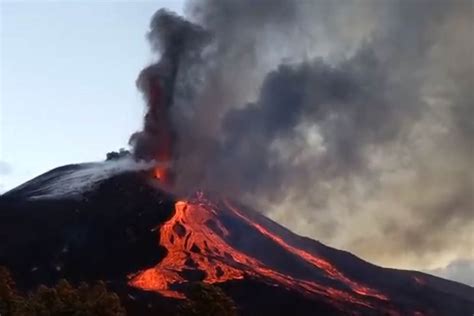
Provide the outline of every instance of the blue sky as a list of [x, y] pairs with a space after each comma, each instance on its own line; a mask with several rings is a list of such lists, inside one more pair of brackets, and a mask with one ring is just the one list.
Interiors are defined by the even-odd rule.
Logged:
[[57, 166], [69, 163], [102, 160], [107, 152], [126, 146], [130, 134], [140, 128], [143, 111], [142, 99], [135, 87], [135, 80], [140, 70], [153, 59], [145, 36], [150, 18], [159, 7], [167, 7], [178, 13], [182, 13], [183, 1], [148, 1], [146, 2], [62, 1], [1, 1], [0, 98], [0, 192], [5, 191], [37, 175]]

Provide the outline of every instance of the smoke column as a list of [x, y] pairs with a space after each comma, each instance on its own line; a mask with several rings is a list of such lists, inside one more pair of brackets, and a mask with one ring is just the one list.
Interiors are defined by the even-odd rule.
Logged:
[[143, 130], [132, 137], [135, 155], [139, 158], [171, 162], [175, 178], [174, 189], [184, 193], [201, 188], [242, 199], [298, 232], [354, 252], [378, 263], [401, 267], [435, 269], [458, 259], [473, 260], [473, 200], [474, 182], [472, 168], [474, 129], [473, 121], [474, 47], [471, 31], [474, 19], [473, 4], [471, 0], [395, 1], [297, 1], [206, 0], [187, 2], [186, 20], [162, 10], [153, 16], [149, 38], [152, 46], [161, 56], [160, 61], [144, 70], [137, 81], [145, 96], [148, 110]]
[[188, 58], [204, 36], [204, 32], [197, 26], [168, 11], [161, 9], [153, 17], [151, 23], [151, 30], [148, 36], [154, 50], [161, 55], [159, 61], [142, 70], [137, 80], [137, 85], [143, 94], [146, 102], [147, 110], [144, 120], [143, 130], [132, 135], [129, 142], [134, 147], [134, 154], [137, 159], [154, 160], [165, 167], [157, 169], [157, 176], [166, 182], [172, 182], [172, 174], [169, 166], [172, 162], [175, 151], [174, 145], [176, 132], [171, 120], [170, 109], [173, 103], [176, 79], [181, 60]]

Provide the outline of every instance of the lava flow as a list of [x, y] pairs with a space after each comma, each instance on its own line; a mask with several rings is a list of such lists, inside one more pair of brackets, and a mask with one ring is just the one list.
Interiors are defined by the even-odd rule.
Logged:
[[[146, 290], [156, 291], [165, 296], [179, 298], [185, 297], [178, 290], [180, 284], [187, 283], [189, 274], [196, 271], [201, 274], [203, 282], [212, 283], [219, 283], [227, 281], [248, 278], [258, 279], [268, 284], [294, 290], [308, 296], [322, 296], [335, 303], [349, 303], [362, 305], [368, 307], [373, 307], [373, 301], [388, 301], [387, 296], [375, 290], [351, 280], [335, 267], [325, 260], [288, 244], [281, 238], [272, 233], [261, 225], [253, 221], [244, 213], [227, 201], [223, 206], [218, 208], [202, 197], [189, 202], [181, 201], [176, 203], [174, 216], [160, 227], [160, 244], [166, 248], [168, 253], [155, 267], [139, 272], [131, 277], [130, 285]], [[285, 274], [276, 267], [269, 266], [248, 254], [231, 246], [226, 240], [232, 235], [232, 230], [224, 224], [220, 219], [222, 215], [231, 216], [234, 220], [243, 221], [253, 229], [255, 229], [291, 254], [321, 270], [326, 278], [330, 278], [341, 284], [338, 288], [321, 284], [310, 279], [304, 279]]]
[[264, 235], [270, 238], [288, 251], [302, 258], [316, 267], [325, 271], [326, 274], [330, 276], [330, 278], [338, 280], [346, 284], [355, 292], [362, 295], [375, 297], [381, 300], [388, 300], [387, 296], [375, 290], [351, 280], [347, 277], [334, 266], [326, 260], [317, 257], [303, 250], [291, 246], [282, 239], [263, 227], [263, 226], [253, 222], [240, 211], [228, 203], [227, 202], [228, 207], [239, 217], [241, 218], [249, 224], [253, 226]]

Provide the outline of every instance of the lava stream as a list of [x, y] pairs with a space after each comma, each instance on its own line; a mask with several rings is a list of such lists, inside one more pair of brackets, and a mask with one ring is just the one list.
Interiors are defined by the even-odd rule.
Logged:
[[369, 307], [373, 307], [371, 302], [362, 297], [367, 296], [384, 301], [388, 298], [381, 293], [350, 280], [328, 262], [289, 245], [279, 237], [273, 234], [257, 223], [251, 220], [235, 207], [226, 202], [227, 206], [237, 219], [243, 220], [250, 225], [288, 251], [325, 271], [331, 278], [339, 280], [348, 286], [352, 291], [338, 289], [319, 284], [314, 281], [297, 278], [282, 273], [254, 258], [230, 246], [224, 239], [232, 233], [221, 222], [215, 207], [208, 201], [196, 203], [178, 201], [175, 205], [175, 212], [172, 218], [160, 227], [160, 245], [164, 246], [168, 252], [164, 259], [154, 267], [137, 273], [131, 277], [130, 285], [146, 290], [156, 291], [165, 296], [179, 298], [185, 297], [173, 286], [187, 282], [186, 272], [193, 271], [203, 271], [203, 281], [209, 283], [217, 283], [249, 277], [258, 279], [269, 284], [295, 290], [309, 296], [323, 296], [335, 303], [349, 302]]
[[317, 257], [303, 250], [293, 247], [287, 243], [280, 237], [276, 236], [259, 224], [252, 221], [236, 208], [231, 205], [227, 200], [226, 205], [239, 217], [254, 227], [264, 235], [270, 238], [288, 251], [300, 257], [318, 268], [323, 270], [333, 279], [339, 280], [346, 284], [355, 292], [362, 295], [375, 297], [381, 300], [388, 300], [388, 297], [376, 290], [360, 284], [348, 278], [334, 266], [326, 260]]

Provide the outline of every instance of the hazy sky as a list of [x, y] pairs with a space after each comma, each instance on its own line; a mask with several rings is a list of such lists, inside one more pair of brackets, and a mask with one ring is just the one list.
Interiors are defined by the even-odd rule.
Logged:
[[83, 1], [1, 1], [1, 34], [0, 145], [0, 192], [8, 190], [30, 178], [57, 166], [69, 163], [100, 160], [104, 158], [106, 152], [126, 146], [130, 134], [140, 128], [143, 111], [141, 97], [135, 86], [135, 80], [140, 70], [151, 61], [152, 56], [145, 36], [151, 16], [159, 7], [167, 7], [176, 12], [182, 12], [183, 2], [175, 0], [163, 1], [129, 1], [125, 2]]

